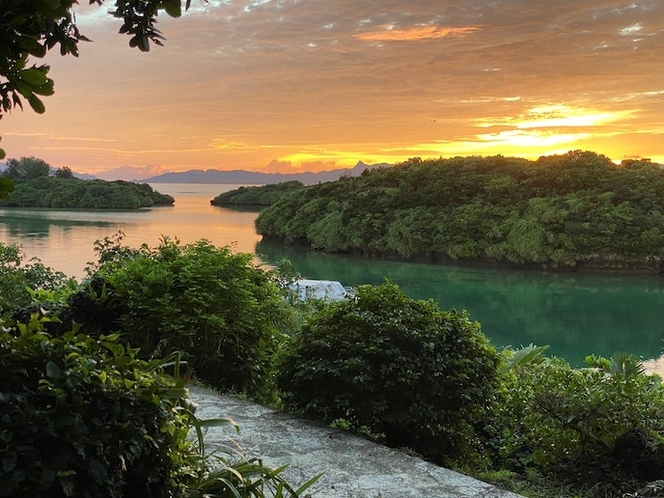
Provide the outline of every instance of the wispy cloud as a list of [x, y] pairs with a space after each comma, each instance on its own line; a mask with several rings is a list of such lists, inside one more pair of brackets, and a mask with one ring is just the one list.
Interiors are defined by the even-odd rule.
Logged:
[[550, 128], [581, 127], [596, 127], [619, 121], [623, 121], [633, 118], [638, 111], [634, 110], [601, 111], [562, 104], [550, 104], [530, 108], [525, 113], [514, 116], [506, 116], [498, 119], [484, 118], [478, 119], [476, 123], [478, 127], [511, 126], [517, 129]]
[[404, 29], [395, 29], [392, 25], [380, 26], [380, 30], [369, 32], [359, 33], [353, 36], [364, 41], [417, 41], [438, 39], [453, 35], [461, 36], [465, 35], [469, 35], [480, 29], [479, 27], [451, 27], [429, 26], [420, 26]]
[[82, 45], [79, 59], [48, 55], [57, 94], [45, 100], [47, 111], [42, 117], [28, 111], [2, 119], [3, 148], [12, 156], [33, 155], [77, 169], [111, 169], [123, 164], [161, 164], [163, 168], [283, 168], [350, 166], [361, 160], [397, 162], [411, 157], [474, 153], [537, 154], [566, 147], [595, 149], [610, 156], [663, 156], [664, 71], [664, 2], [653, 0], [588, 0], [573, 2], [506, 0], [487, 1], [418, 0], [414, 1], [322, 0], [193, 0], [191, 9], [178, 20], [160, 16], [158, 26], [167, 38], [165, 47], [155, 47], [147, 55], [128, 48], [128, 37], [117, 34], [117, 22], [102, 8], [82, 4], [77, 7], [80, 29], [95, 42]]

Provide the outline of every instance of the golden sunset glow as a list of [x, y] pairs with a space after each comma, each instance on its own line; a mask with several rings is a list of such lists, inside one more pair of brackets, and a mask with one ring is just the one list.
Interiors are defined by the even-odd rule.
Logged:
[[361, 33], [355, 35], [358, 39], [366, 41], [411, 41], [430, 40], [445, 37], [451, 35], [465, 35], [470, 34], [480, 28], [474, 27], [462, 27], [454, 28], [450, 27], [428, 26], [423, 26], [406, 29], [396, 29], [390, 24], [385, 26], [380, 26], [381, 31]]
[[128, 38], [117, 33], [120, 24], [105, 12], [109, 7], [78, 5], [76, 16], [80, 30], [95, 42], [81, 44], [79, 59], [50, 54], [41, 62], [49, 64], [57, 93], [45, 99], [46, 113], [15, 112], [0, 121], [2, 145], [9, 157], [37, 156], [54, 165], [107, 178], [141, 179], [163, 172], [196, 169], [242, 169], [271, 172], [297, 172], [352, 167], [359, 161], [396, 163], [414, 157], [499, 154], [531, 158], [577, 149], [601, 152], [615, 161], [642, 156], [664, 164], [664, 2], [649, 0], [588, 0], [572, 4], [547, 0], [475, 2], [433, 1], [403, 2], [259, 0], [248, 1], [192, 0], [192, 8], [179, 19], [160, 17], [158, 26], [166, 37], [165, 47], [154, 47], [146, 54], [128, 48]]

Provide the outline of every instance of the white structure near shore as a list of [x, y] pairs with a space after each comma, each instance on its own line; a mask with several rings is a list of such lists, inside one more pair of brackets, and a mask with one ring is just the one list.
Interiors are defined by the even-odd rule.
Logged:
[[314, 299], [319, 299], [327, 301], [338, 301], [348, 298], [348, 291], [339, 281], [323, 280], [299, 279], [291, 283], [288, 287], [294, 298], [299, 300]]

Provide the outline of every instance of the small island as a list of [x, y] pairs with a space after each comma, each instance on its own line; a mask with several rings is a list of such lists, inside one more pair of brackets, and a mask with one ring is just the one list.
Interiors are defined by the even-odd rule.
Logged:
[[256, 186], [242, 187], [220, 194], [210, 201], [211, 205], [225, 207], [266, 207], [272, 205], [284, 195], [304, 189], [304, 184], [296, 180], [292, 180], [275, 184], [270, 184], [262, 186]]
[[319, 251], [434, 261], [467, 261], [546, 269], [585, 269], [619, 271], [664, 272], [664, 168], [647, 159], [625, 160], [619, 165], [597, 153], [579, 150], [532, 160], [500, 156], [486, 157], [475, 156], [425, 160], [414, 158], [393, 167], [369, 169], [357, 178], [347, 178], [286, 192], [268, 208], [262, 210], [256, 221], [256, 231], [266, 239], [274, 239]]
[[171, 196], [157, 192], [149, 185], [119, 180], [107, 181], [98, 179], [86, 180], [75, 178], [68, 167], [54, 169], [43, 160], [31, 157], [8, 160], [8, 168], [3, 173], [4, 177], [13, 181], [14, 189], [8, 199], [0, 199], [0, 207], [80, 209], [136, 209], [155, 206], [172, 206], [176, 200]]

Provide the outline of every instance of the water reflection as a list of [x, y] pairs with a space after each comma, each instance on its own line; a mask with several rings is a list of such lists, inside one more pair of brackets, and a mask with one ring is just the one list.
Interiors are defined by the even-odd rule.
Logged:
[[103, 216], [103, 212], [96, 216], [94, 212], [65, 211], [55, 212], [42, 209], [28, 209], [0, 209], [0, 215], [3, 224], [9, 235], [13, 237], [27, 236], [34, 237], [47, 237], [55, 229], [60, 229], [66, 231], [83, 227], [106, 227], [121, 226], [118, 222], [111, 220], [98, 219], [99, 215]]
[[27, 257], [39, 257], [46, 265], [79, 279], [85, 276], [84, 269], [87, 263], [96, 259], [93, 245], [95, 241], [122, 231], [125, 235], [124, 243], [135, 248], [144, 243], [156, 247], [162, 237], [178, 238], [184, 243], [191, 243], [204, 238], [218, 246], [230, 246], [238, 251], [252, 253], [259, 238], [253, 227], [257, 212], [240, 212], [209, 205], [214, 196], [237, 186], [224, 185], [177, 184], [153, 184], [153, 189], [175, 196], [175, 206], [150, 208], [127, 211], [96, 211], [0, 208], [0, 242], [20, 244]]
[[579, 367], [588, 354], [610, 356], [617, 351], [629, 351], [647, 358], [658, 358], [662, 352], [664, 332], [664, 308], [661, 304], [664, 285], [659, 276], [616, 276], [528, 271], [427, 264], [359, 258], [307, 252], [273, 243], [262, 242], [256, 245], [256, 252], [267, 261], [273, 263], [283, 258], [290, 258], [296, 271], [307, 277], [341, 280], [345, 285], [376, 284], [387, 278], [399, 285], [406, 294], [417, 299], [433, 299], [444, 309], [468, 309], [472, 319], [481, 322], [483, 330], [497, 346], [519, 346], [531, 343], [550, 345], [549, 354], [563, 357]]

